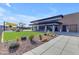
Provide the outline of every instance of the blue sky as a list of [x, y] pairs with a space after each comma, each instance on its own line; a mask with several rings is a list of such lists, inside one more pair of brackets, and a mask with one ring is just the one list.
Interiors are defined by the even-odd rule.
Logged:
[[34, 3], [36, 4], [32, 3], [0, 3], [0, 24], [1, 24], [4, 22], [2, 21], [11, 22], [17, 23], [22, 22], [26, 24], [27, 27], [30, 22], [31, 21], [43, 18], [52, 16], [57, 15], [64, 14], [62, 15], [67, 14], [78, 12], [79, 12], [79, 4], [75, 3], [69, 3], [71, 4], [65, 3]]

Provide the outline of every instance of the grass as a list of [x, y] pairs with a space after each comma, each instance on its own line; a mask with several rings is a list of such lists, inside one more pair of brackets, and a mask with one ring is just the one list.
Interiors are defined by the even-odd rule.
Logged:
[[38, 32], [28, 31], [25, 31], [21, 32], [4, 32], [4, 38], [3, 36], [4, 42], [13, 41], [17, 39], [17, 38], [21, 38], [23, 36], [29, 37], [31, 35], [38, 36], [36, 35], [45, 34], [41, 32]]

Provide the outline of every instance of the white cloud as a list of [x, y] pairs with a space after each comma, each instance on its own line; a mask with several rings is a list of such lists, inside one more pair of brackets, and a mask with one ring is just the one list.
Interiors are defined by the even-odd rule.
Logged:
[[4, 20], [7, 21], [12, 21], [16, 20], [16, 18], [12, 16], [6, 16], [1, 18]]
[[32, 21], [38, 18], [35, 17], [26, 15], [15, 15], [13, 16], [4, 16], [0, 18], [1, 20], [0, 21], [13, 22], [17, 24], [21, 22], [26, 24], [26, 26], [29, 26], [31, 20]]
[[3, 17], [5, 17], [6, 10], [4, 8], [0, 7], [0, 19], [1, 21]]
[[14, 16], [16, 17], [16, 21], [17, 23], [20, 22], [27, 24], [25, 25], [27, 26], [31, 23], [29, 22], [37, 19], [38, 18], [31, 16], [27, 15], [23, 15], [22, 14]]
[[[30, 21], [37, 19], [37, 18], [32, 16], [20, 14], [16, 14], [12, 13], [11, 12], [12, 16], [7, 15], [8, 13], [6, 12], [8, 11], [0, 7], [0, 22], [4, 22], [2, 21], [11, 22], [17, 23], [21, 22], [25, 23], [27, 27], [30, 23]], [[2, 23], [0, 23], [0, 24], [1, 24]]]
[[0, 12], [0, 16], [3, 16], [5, 14], [1, 13]]
[[24, 20], [27, 21], [25, 20], [31, 21], [35, 19], [37, 19], [37, 18], [32, 16], [26, 15], [25, 15], [19, 14], [21, 15], [16, 15], [16, 17], [20, 17], [18, 18], [24, 21]]
[[[30, 24], [30, 21], [32, 21], [38, 19], [35, 17], [34, 16], [30, 16], [30, 15], [16, 14], [11, 12], [7, 12], [7, 10], [1, 7], [0, 7], [0, 24], [1, 24], [1, 21], [3, 23], [3, 21], [6, 21], [6, 22], [14, 22], [14, 23], [19, 23], [19, 22], [22, 22], [25, 23], [27, 27]], [[11, 14], [11, 15], [8, 15], [8, 13]], [[12, 15], [12, 16], [11, 16]]]
[[11, 4], [10, 3], [6, 3], [7, 6], [10, 7], [11, 7]]
[[55, 8], [50, 8], [51, 13], [50, 14], [55, 16], [56, 15], [60, 15], [61, 14], [59, 9]]
[[57, 13], [59, 11], [55, 8], [50, 8], [51, 11], [55, 13]]
[[0, 13], [5, 13], [6, 11], [4, 8], [0, 7]]
[[59, 15], [59, 10], [58, 9], [53, 7], [54, 8], [50, 7], [49, 8], [47, 13], [42, 13], [43, 16], [38, 19], [49, 17]]

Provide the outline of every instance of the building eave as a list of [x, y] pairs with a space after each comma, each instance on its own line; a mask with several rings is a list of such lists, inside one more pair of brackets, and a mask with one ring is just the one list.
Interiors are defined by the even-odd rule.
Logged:
[[[63, 15], [57, 15], [58, 16], [48, 17], [48, 18], [43, 18], [43, 19], [35, 20], [35, 21], [31, 21], [31, 23], [34, 23], [35, 22], [47, 21], [48, 19], [55, 19], [56, 20], [55, 18], [59, 18], [59, 17], [63, 18]], [[57, 20], [58, 20], [58, 19]]]

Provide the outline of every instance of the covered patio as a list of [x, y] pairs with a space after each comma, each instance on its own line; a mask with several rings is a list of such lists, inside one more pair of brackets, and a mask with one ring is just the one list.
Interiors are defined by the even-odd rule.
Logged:
[[63, 15], [57, 15], [59, 16], [55, 16], [42, 19], [38, 20], [32, 21], [30, 25], [32, 26], [32, 30], [35, 31], [48, 32], [46, 31], [57, 32], [69, 32], [69, 25], [65, 24], [62, 24], [64, 23], [59, 21], [62, 19], [63, 19]]
[[53, 22], [49, 21], [51, 22], [46, 22], [34, 24], [30, 24], [32, 25], [32, 30], [35, 31], [48, 32], [46, 31], [55, 32], [69, 32], [68, 26], [69, 27], [68, 25], [64, 25], [60, 22], [52, 21]]

